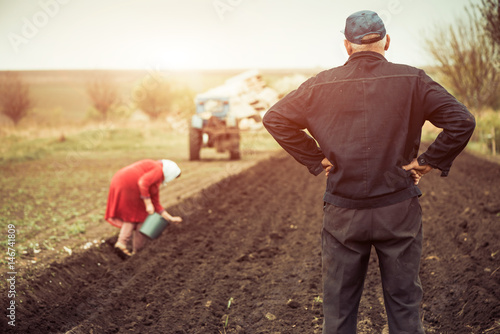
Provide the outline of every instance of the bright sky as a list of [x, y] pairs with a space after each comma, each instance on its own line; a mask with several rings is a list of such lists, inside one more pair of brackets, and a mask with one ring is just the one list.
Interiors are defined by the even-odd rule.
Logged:
[[327, 68], [342, 65], [347, 58], [343, 45], [343, 36], [340, 32], [344, 27], [346, 17], [359, 10], [368, 9], [377, 11], [384, 21], [392, 40], [391, 48], [386, 56], [390, 61], [418, 66], [427, 64], [429, 60], [423, 50], [423, 33], [436, 24], [451, 23], [456, 16], [463, 15], [464, 9], [472, 0], [226, 0], [0, 0], [0, 70], [59, 69], [199, 69]]

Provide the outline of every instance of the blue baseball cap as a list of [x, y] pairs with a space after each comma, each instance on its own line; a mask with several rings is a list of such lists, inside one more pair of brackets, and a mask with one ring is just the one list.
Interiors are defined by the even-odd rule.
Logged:
[[[376, 12], [365, 10], [351, 14], [346, 20], [345, 30], [343, 32], [347, 40], [355, 44], [370, 44], [382, 40], [386, 34], [386, 30], [383, 22]], [[362, 38], [371, 34], [377, 34], [380, 36], [366, 40], [362, 40]]]

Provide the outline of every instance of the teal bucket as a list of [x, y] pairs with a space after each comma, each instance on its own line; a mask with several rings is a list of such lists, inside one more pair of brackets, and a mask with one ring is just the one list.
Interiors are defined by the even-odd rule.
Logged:
[[162, 216], [157, 213], [148, 216], [140, 229], [140, 232], [145, 235], [152, 239], [156, 239], [168, 225], [169, 222], [162, 217]]

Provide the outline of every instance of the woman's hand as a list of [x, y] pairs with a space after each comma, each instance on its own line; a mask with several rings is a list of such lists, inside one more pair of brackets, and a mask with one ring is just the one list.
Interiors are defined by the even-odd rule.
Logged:
[[179, 216], [171, 216], [170, 222], [175, 223], [173, 224], [178, 224], [182, 222], [184, 220]]
[[146, 212], [150, 215], [154, 213], [155, 211], [154, 207], [150, 198], [145, 198], [144, 201], [146, 209]]
[[178, 216], [174, 216], [170, 215], [166, 210], [161, 213], [162, 217], [168, 221], [174, 223], [174, 224], [178, 224], [182, 222], [184, 220], [180, 217]]

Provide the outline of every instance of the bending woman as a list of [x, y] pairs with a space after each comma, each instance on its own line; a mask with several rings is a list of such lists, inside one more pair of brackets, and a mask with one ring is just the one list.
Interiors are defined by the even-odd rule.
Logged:
[[[170, 215], [161, 205], [159, 199], [159, 188], [161, 184], [165, 184], [175, 179], [180, 176], [181, 171], [177, 164], [170, 160], [154, 160], [146, 159], [134, 163], [119, 170], [112, 178], [109, 193], [106, 211], [105, 218], [109, 223], [117, 227], [121, 228], [115, 247], [125, 254], [129, 256], [141, 250], [145, 243], [146, 238], [139, 230], [147, 216], [156, 212], [168, 221], [175, 223], [182, 222], [182, 218], [177, 216]], [[132, 252], [131, 254], [127, 246], [132, 238]]]

